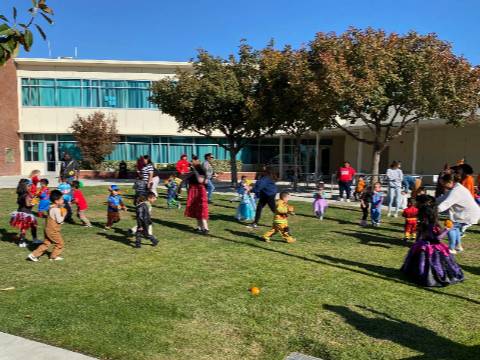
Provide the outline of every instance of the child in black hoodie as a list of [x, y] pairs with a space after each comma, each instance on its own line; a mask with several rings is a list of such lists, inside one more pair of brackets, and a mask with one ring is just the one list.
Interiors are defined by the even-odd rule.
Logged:
[[158, 241], [153, 234], [152, 230], [151, 209], [152, 205], [157, 198], [153, 192], [149, 192], [146, 197], [140, 195], [137, 200], [136, 211], [136, 216], [137, 224], [136, 235], [135, 248], [141, 248], [141, 241], [142, 237], [146, 238], [152, 242], [152, 246], [158, 246]]

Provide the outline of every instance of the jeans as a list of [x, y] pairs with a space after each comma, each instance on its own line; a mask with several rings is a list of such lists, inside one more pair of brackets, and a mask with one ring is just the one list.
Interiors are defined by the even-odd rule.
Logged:
[[257, 205], [254, 223], [257, 224], [259, 222], [264, 205], [268, 205], [272, 212], [275, 213], [276, 208], [275, 197], [277, 195], [268, 196], [260, 194], [259, 196], [259, 200]]
[[371, 218], [372, 224], [379, 224], [381, 221], [381, 207], [377, 208], [377, 207], [372, 206], [371, 211]]
[[458, 249], [461, 245], [461, 239], [465, 232], [466, 228], [468, 228], [467, 224], [458, 223], [454, 223], [454, 227], [450, 229], [448, 233], [449, 245], [450, 250]]
[[208, 179], [206, 186], [208, 201], [209, 202], [213, 201], [212, 200], [212, 196], [215, 189], [215, 187], [212, 180], [210, 179]]
[[388, 189], [389, 197], [388, 212], [390, 213], [391, 212], [393, 207], [395, 207], [395, 211], [399, 212], [398, 211], [401, 203], [401, 198], [402, 196], [401, 191], [401, 187], [391, 187], [391, 185]]
[[343, 198], [343, 194], [345, 191], [346, 195], [346, 198], [350, 200], [351, 192], [352, 181], [340, 181], [338, 182], [339, 186], [339, 194], [340, 198]]
[[411, 176], [407, 175], [405, 175], [402, 182], [402, 186], [405, 192], [409, 192], [409, 191], [414, 189], [415, 183], [415, 178]]

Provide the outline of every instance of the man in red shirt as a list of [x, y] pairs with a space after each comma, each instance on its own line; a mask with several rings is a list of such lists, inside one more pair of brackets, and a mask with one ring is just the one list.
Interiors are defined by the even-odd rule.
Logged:
[[340, 201], [344, 201], [343, 195], [345, 191], [346, 194], [346, 201], [350, 203], [351, 190], [352, 182], [354, 177], [357, 171], [352, 167], [348, 161], [345, 161], [343, 165], [338, 169], [337, 174], [338, 183], [339, 187], [339, 191]]

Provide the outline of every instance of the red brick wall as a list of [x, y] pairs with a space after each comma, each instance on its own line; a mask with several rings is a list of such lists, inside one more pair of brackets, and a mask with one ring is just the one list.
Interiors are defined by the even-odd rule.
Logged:
[[14, 63], [11, 61], [2, 67], [0, 65], [0, 176], [5, 175], [19, 175], [21, 170], [20, 153], [20, 145], [18, 132], [19, 128], [18, 99], [16, 69]]

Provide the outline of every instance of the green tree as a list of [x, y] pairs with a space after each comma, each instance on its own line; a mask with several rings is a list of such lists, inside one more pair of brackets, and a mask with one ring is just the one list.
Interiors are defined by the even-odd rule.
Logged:
[[282, 51], [275, 50], [273, 46], [269, 46], [261, 52], [260, 71], [261, 75], [258, 88], [257, 103], [259, 111], [263, 112], [265, 118], [270, 118], [284, 133], [293, 137], [296, 142], [293, 155], [294, 165], [294, 190], [297, 190], [299, 177], [301, 140], [306, 134], [323, 129], [328, 123], [330, 117], [323, 112], [327, 110], [314, 101], [321, 91], [314, 80], [314, 73], [310, 70], [308, 54], [305, 49], [293, 50], [290, 46], [286, 46]]
[[82, 154], [83, 159], [91, 168], [96, 169], [101, 162], [115, 149], [116, 143], [120, 140], [116, 126], [117, 120], [113, 115], [107, 116], [102, 112], [98, 111], [85, 117], [78, 115], [77, 116], [71, 127], [73, 136], [77, 142]]
[[[193, 63], [190, 71], [177, 71], [175, 79], [164, 79], [153, 83], [151, 101], [157, 105], [161, 111], [175, 117], [181, 131], [189, 130], [210, 138], [228, 151], [230, 156], [232, 184], [237, 185], [237, 156], [240, 150], [253, 140], [274, 133], [276, 129], [272, 121], [263, 118], [255, 105], [257, 89], [259, 78], [259, 54], [243, 41], [239, 47], [238, 56], [231, 55], [228, 59], [213, 56], [204, 50], [200, 50], [196, 59]], [[225, 142], [218, 138], [219, 134], [225, 136]]]
[[[401, 136], [405, 128], [422, 119], [434, 117], [444, 119], [451, 124], [458, 125], [474, 115], [478, 104], [479, 84], [478, 69], [474, 69], [467, 60], [454, 54], [449, 43], [439, 40], [435, 34], [421, 35], [413, 31], [403, 36], [394, 33], [388, 34], [381, 30], [368, 29], [360, 30], [353, 28], [338, 36], [333, 33], [318, 33], [310, 45], [310, 58], [312, 69], [315, 73], [317, 85], [325, 89], [316, 100], [333, 109], [332, 124], [357, 140], [372, 146], [373, 150], [372, 173], [378, 174], [381, 154], [395, 138]], [[363, 126], [367, 135], [361, 136], [351, 129], [351, 125]]]
[[18, 55], [21, 45], [26, 52], [30, 51], [33, 43], [33, 34], [30, 27], [34, 26], [42, 38], [46, 39], [45, 31], [35, 22], [39, 14], [48, 23], [52, 25], [53, 21], [50, 16], [53, 15], [53, 11], [47, 4], [46, 0], [32, 0], [32, 7], [28, 9], [29, 15], [25, 22], [18, 22], [18, 12], [15, 6], [12, 9], [12, 16], [10, 21], [5, 15], [0, 14], [0, 66], [4, 65], [9, 59], [14, 58]]

